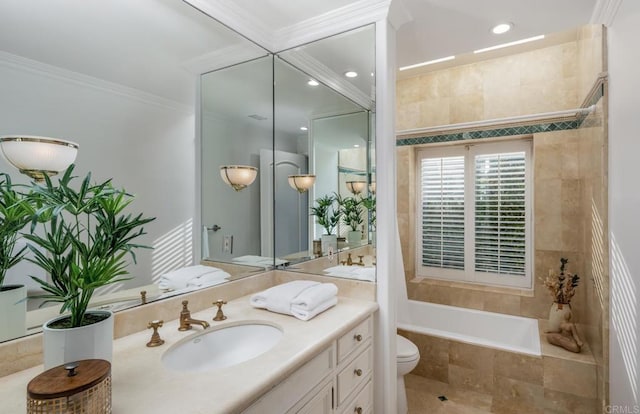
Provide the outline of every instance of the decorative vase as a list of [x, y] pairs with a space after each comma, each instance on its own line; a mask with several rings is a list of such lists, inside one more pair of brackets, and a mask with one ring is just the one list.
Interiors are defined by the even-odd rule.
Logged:
[[0, 287], [0, 342], [17, 338], [26, 335], [26, 302], [27, 290], [24, 285], [5, 285]]
[[358, 230], [354, 230], [356, 231], [349, 231], [347, 234], [347, 243], [351, 245], [359, 244], [361, 242], [362, 238], [362, 232]]
[[338, 248], [337, 237], [337, 235], [330, 234], [332, 235], [322, 235], [321, 238], [321, 246], [323, 255], [327, 254], [329, 250], [330, 247], [334, 253], [336, 253]]
[[111, 362], [113, 351], [113, 341], [114, 319], [113, 313], [109, 311], [87, 311], [87, 314], [100, 315], [106, 315], [108, 317], [96, 323], [75, 328], [58, 329], [50, 328], [51, 324], [59, 320], [70, 317], [67, 315], [61, 316], [46, 322], [43, 326], [43, 338], [44, 370], [71, 362], [88, 359], [102, 359]]
[[554, 302], [550, 308], [549, 319], [547, 326], [547, 332], [560, 332], [560, 324], [565, 321], [566, 315], [571, 313], [571, 308], [570, 304], [565, 304]]

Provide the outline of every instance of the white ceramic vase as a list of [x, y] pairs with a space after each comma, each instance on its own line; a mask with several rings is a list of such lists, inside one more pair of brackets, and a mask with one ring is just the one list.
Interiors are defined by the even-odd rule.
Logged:
[[349, 231], [347, 234], [347, 240], [348, 244], [353, 245], [358, 244], [361, 242], [362, 238], [362, 232], [358, 230], [354, 230], [356, 231]]
[[0, 342], [17, 338], [26, 335], [26, 302], [27, 290], [25, 285], [5, 285], [0, 288]]
[[549, 319], [547, 326], [547, 332], [560, 332], [560, 324], [565, 321], [566, 314], [571, 314], [571, 308], [570, 304], [562, 304], [554, 302], [550, 308]]
[[108, 318], [96, 323], [76, 328], [60, 329], [53, 329], [48, 326], [58, 320], [69, 317], [68, 315], [60, 316], [45, 323], [43, 327], [43, 340], [44, 366], [45, 370], [67, 363], [87, 359], [102, 359], [111, 362], [113, 351], [113, 341], [114, 319], [113, 312], [97, 310], [86, 312], [90, 314], [107, 314]]
[[337, 235], [330, 234], [332, 235], [322, 235], [321, 238], [321, 246], [323, 255], [327, 255], [329, 251], [330, 247], [331, 248], [333, 253], [337, 253], [338, 247], [337, 239]]

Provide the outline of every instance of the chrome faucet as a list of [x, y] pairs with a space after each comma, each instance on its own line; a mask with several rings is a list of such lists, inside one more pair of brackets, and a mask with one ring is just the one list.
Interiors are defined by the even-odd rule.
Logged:
[[180, 313], [180, 325], [178, 329], [180, 331], [184, 331], [192, 329], [192, 325], [200, 325], [205, 329], [210, 326], [208, 322], [201, 320], [192, 319], [190, 313], [189, 309], [187, 307], [188, 303], [187, 299], [182, 302], [183, 307]]

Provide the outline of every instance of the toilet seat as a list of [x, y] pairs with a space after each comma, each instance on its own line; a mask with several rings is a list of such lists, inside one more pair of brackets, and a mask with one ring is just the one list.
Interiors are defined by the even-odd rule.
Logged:
[[400, 363], [411, 362], [417, 360], [419, 357], [419, 351], [416, 345], [407, 339], [399, 335], [396, 335], [397, 343], [397, 362]]

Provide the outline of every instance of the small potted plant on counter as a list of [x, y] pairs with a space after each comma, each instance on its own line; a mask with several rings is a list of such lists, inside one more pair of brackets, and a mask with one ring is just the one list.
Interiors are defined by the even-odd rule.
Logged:
[[123, 190], [114, 188], [110, 180], [92, 185], [90, 172], [82, 181], [77, 189], [74, 185], [73, 168], [71, 164], [55, 186], [46, 175], [44, 185], [33, 184], [30, 196], [36, 210], [33, 216], [30, 234], [24, 235], [33, 254], [29, 260], [49, 273], [49, 281], [33, 277], [46, 293], [38, 296], [48, 302], [61, 303], [60, 316], [44, 324], [43, 348], [45, 369], [72, 361], [93, 358], [111, 360], [113, 336], [113, 316], [111, 312], [102, 310], [88, 311], [88, 306], [95, 289], [127, 279], [128, 256], [136, 262], [134, 250], [145, 246], [135, 244], [134, 240], [145, 234], [142, 226], [155, 219], [123, 212], [134, 199]]
[[362, 217], [364, 210], [361, 200], [359, 200], [354, 197], [345, 197], [343, 198], [338, 198], [343, 223], [348, 226], [349, 230], [347, 234], [347, 241], [349, 245], [359, 244], [362, 239], [362, 232], [358, 228], [363, 222], [363, 217]]
[[311, 208], [311, 215], [316, 216], [316, 223], [321, 226], [322, 226], [325, 232], [321, 237], [322, 253], [327, 254], [330, 249], [337, 252], [337, 235], [333, 234], [333, 232], [338, 224], [339, 223], [341, 214], [339, 206], [337, 204], [337, 197], [333, 195], [325, 195], [315, 200], [315, 206]]
[[371, 243], [375, 248], [376, 242], [376, 200], [375, 195], [371, 194], [361, 200], [364, 207], [368, 210], [369, 214], [369, 222], [371, 234]]
[[0, 342], [26, 335], [26, 302], [27, 290], [25, 285], [19, 284], [5, 284], [5, 278], [8, 270], [18, 263], [23, 257], [27, 247], [16, 248], [17, 242], [20, 236], [19, 232], [30, 222], [33, 212], [31, 205], [26, 197], [15, 189], [8, 174], [2, 173], [0, 177]]

